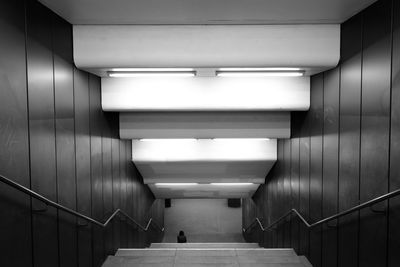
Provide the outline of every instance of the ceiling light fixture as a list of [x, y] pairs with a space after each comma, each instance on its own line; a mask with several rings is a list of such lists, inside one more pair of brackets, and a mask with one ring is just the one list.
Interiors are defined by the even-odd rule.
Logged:
[[211, 185], [224, 186], [239, 186], [250, 185], [254, 185], [254, 183], [211, 183]]
[[132, 78], [141, 77], [193, 77], [195, 76], [195, 72], [172, 72], [166, 71], [168, 72], [108, 72], [108, 76], [110, 77], [119, 78], [124, 78], [128, 77]]
[[192, 68], [113, 68], [112, 71], [115, 72], [193, 72], [196, 71]]
[[276, 68], [261, 67], [251, 68], [245, 67], [241, 68], [235, 67], [233, 68], [219, 68], [218, 71], [233, 71], [238, 72], [249, 71], [253, 72], [254, 71], [261, 71], [265, 72], [278, 71], [284, 71], [282, 72], [291, 71], [301, 71], [301, 69], [299, 68], [295, 68], [287, 67], [289, 68], [283, 67], [274, 67]]
[[271, 139], [267, 138], [215, 138], [211, 140], [218, 141], [245, 141], [249, 140], [256, 141], [268, 141]]
[[198, 185], [198, 183], [155, 183], [156, 186], [189, 186]]
[[196, 71], [192, 68], [115, 68], [107, 72], [109, 77], [192, 77], [196, 75]]
[[289, 72], [265, 71], [228, 71], [217, 71], [216, 74], [219, 77], [300, 77], [304, 75], [304, 74], [305, 73], [296, 71], [297, 72]]
[[197, 141], [197, 139], [191, 138], [185, 138], [181, 139], [138, 139], [139, 141], [146, 142], [151, 142], [164, 141], [162, 142], [171, 141], [179, 141], [177, 142], [184, 141]]
[[287, 68], [283, 67], [271, 68], [249, 68], [243, 67], [245, 68], [220, 68], [216, 71], [216, 75], [220, 77], [278, 77], [298, 77], [304, 75], [304, 71], [299, 68]]
[[143, 142], [166, 141], [179, 141], [177, 142], [184, 141], [200, 141], [204, 140], [221, 141], [249, 141], [247, 140], [256, 141], [268, 141], [271, 139], [267, 138], [196, 138], [171, 138], [159, 139], [155, 138], [153, 139], [149, 138], [146, 138], [142, 139], [132, 139], [134, 140], [138, 140]]

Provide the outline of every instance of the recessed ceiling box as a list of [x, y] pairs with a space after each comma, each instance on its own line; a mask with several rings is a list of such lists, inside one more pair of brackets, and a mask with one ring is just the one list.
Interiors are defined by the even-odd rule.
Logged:
[[158, 186], [154, 184], [148, 184], [150, 189], [156, 197], [161, 199], [166, 198], [171, 198], [175, 199], [184, 198], [196, 198], [194, 199], [203, 198], [218, 198], [222, 199], [233, 198], [250, 198], [255, 192], [259, 186], [259, 184], [253, 184], [237, 186], [228, 186], [220, 185], [222, 186], [207, 184], [200, 184], [192, 186]]
[[[213, 197], [227, 197], [226, 193], [232, 192], [231, 197], [239, 197], [245, 194], [256, 190], [259, 184], [264, 183], [265, 178], [277, 159], [277, 139], [267, 139], [184, 139], [132, 140], [132, 159], [143, 177], [144, 183], [149, 185], [161, 182], [162, 186], [155, 187], [149, 186], [157, 197], [166, 197], [165, 190], [169, 191], [170, 198], [183, 197], [182, 193], [192, 190], [205, 196], [212, 193]], [[184, 183], [177, 186], [171, 186], [170, 183]], [[243, 185], [231, 186], [226, 184], [238, 183]], [[195, 186], [187, 183], [200, 183]]]
[[152, 77], [130, 78], [102, 78], [102, 107], [104, 111], [117, 111], [121, 112], [134, 111], [237, 111], [295, 111], [308, 110], [310, 103], [310, 76], [302, 77], [179, 77]]
[[73, 25], [74, 45], [74, 59], [77, 67], [88, 70], [101, 69], [139, 67], [180, 67], [203, 68], [236, 67], [297, 67], [305, 70], [318, 71], [328, 69], [336, 66], [339, 60], [340, 52], [340, 24], [307, 24], [305, 25], [77, 25]]
[[137, 112], [133, 113], [127, 112], [120, 112], [120, 139], [163, 138], [195, 138], [199, 139], [206, 138], [290, 138], [290, 112]]

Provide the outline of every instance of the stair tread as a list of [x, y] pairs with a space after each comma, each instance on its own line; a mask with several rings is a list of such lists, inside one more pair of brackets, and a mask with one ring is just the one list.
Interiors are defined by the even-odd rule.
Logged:
[[176, 249], [119, 249], [115, 255], [116, 256], [164, 256], [175, 256], [176, 254]]
[[301, 262], [298, 256], [238, 256], [237, 258], [240, 264], [241, 263], [301, 263]]
[[[144, 249], [119, 249], [115, 256], [109, 256], [103, 266], [104, 267], [173, 267], [215, 267], [219, 266], [248, 267], [312, 267], [308, 260], [303, 256], [298, 256], [293, 249], [269, 249], [257, 247], [257, 248], [243, 248], [200, 247], [196, 248], [190, 247], [170, 247], [158, 248], [153, 247]], [[201, 245], [206, 243], [197, 243]], [[232, 245], [233, 243], [227, 243]]]
[[152, 244], [151, 244], [150, 248], [184, 248], [188, 247], [193, 248], [259, 248], [259, 245], [256, 243], [154, 243]]
[[173, 261], [155, 262], [137, 262], [132, 259], [128, 259], [125, 257], [111, 256], [110, 255], [102, 266], [103, 267], [129, 267], [133, 266], [138, 267], [173, 267], [174, 265], [174, 259], [171, 260]]

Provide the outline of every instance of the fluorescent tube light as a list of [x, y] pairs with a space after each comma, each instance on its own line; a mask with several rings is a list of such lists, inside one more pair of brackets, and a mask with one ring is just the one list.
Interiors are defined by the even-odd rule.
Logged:
[[267, 138], [215, 138], [212, 140], [219, 141], [245, 141], [249, 140], [254, 141], [268, 141], [271, 139]]
[[185, 141], [199, 141], [203, 140], [222, 141], [268, 141], [271, 139], [267, 138], [202, 138], [198, 139], [192, 138], [172, 138], [158, 139], [156, 138], [152, 139], [145, 138], [143, 139], [132, 139], [134, 140], [138, 140], [144, 142], [163, 142], [174, 141], [178, 142]]
[[246, 68], [248, 67], [240, 68], [237, 67], [231, 68], [227, 67], [229, 68], [220, 68], [217, 70], [222, 72], [225, 71], [245, 72], [243, 71], [263, 71], [267, 72], [274, 71], [301, 71], [301, 69], [299, 68], [290, 68], [280, 67], [270, 68], [266, 67]]
[[194, 72], [194, 69], [192, 68], [113, 68], [112, 71], [115, 72]]
[[139, 141], [146, 142], [163, 141], [163, 142], [174, 141], [179, 141], [177, 142], [184, 141], [197, 141], [197, 139], [191, 138], [185, 138], [183, 139], [139, 139]]
[[198, 185], [198, 183], [155, 183], [156, 186], [189, 186]]
[[292, 72], [286, 71], [288, 72], [268, 71], [217, 71], [216, 75], [219, 77], [299, 77], [305, 75], [303, 74], [305, 73], [296, 71], [297, 72]]
[[224, 186], [239, 186], [248, 185], [252, 185], [255, 183], [211, 183], [211, 185]]
[[110, 77], [123, 78], [128, 77], [132, 78], [139, 77], [193, 77], [195, 76], [195, 72], [173, 72], [169, 71], [163, 72], [154, 72], [148, 71], [150, 72], [108, 72], [108, 76]]

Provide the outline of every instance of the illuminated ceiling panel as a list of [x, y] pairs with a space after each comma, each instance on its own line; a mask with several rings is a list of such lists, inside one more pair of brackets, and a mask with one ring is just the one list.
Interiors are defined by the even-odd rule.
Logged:
[[156, 78], [102, 78], [102, 108], [106, 111], [218, 111], [281, 111], [308, 110], [310, 103], [310, 77], [274, 77], [252, 78], [218, 77], [204, 77], [168, 78], [164, 77]]
[[[147, 139], [142, 141], [132, 140], [132, 157], [133, 161], [142, 175], [145, 183], [149, 185], [156, 197], [162, 198], [167, 196], [172, 197], [205, 197], [209, 196], [216, 197], [240, 197], [247, 196], [256, 190], [259, 184], [264, 183], [265, 177], [276, 161], [277, 153], [277, 143], [275, 139], [201, 139], [151, 140]], [[186, 183], [179, 186], [169, 185], [155, 186], [154, 183]], [[216, 185], [211, 183], [247, 183], [240, 186], [231, 186], [224, 184]], [[188, 183], [200, 183], [200, 185], [193, 185]]]

